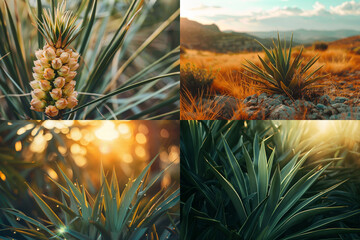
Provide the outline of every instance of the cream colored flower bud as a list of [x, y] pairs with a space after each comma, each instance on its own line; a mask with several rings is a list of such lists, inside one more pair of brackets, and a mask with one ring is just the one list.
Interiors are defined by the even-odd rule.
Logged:
[[49, 61], [54, 59], [56, 56], [56, 54], [53, 48], [50, 47], [46, 49], [43, 54], [45, 58], [49, 60]]
[[54, 58], [56, 59], [52, 60], [52, 65], [53, 69], [57, 70], [61, 68], [62, 66], [62, 62], [60, 58]]
[[68, 63], [69, 68], [73, 68], [77, 63], [77, 61], [75, 59], [71, 58], [70, 59]]
[[44, 51], [40, 49], [41, 50], [37, 50], [35, 53], [36, 58], [39, 59], [43, 58], [43, 55]]
[[50, 82], [46, 80], [40, 80], [40, 88], [44, 91], [48, 91], [52, 88]]
[[63, 94], [67, 96], [70, 96], [74, 91], [74, 89], [75, 85], [73, 84], [71, 82], [75, 82], [73, 81], [69, 82], [71, 83], [69, 83], [66, 84], [63, 89]]
[[72, 97], [68, 97], [67, 99], [68, 105], [66, 106], [70, 109], [73, 108], [78, 105], [78, 101], [75, 97], [71, 96]]
[[40, 59], [41, 65], [41, 66], [45, 68], [48, 68], [52, 65], [49, 64], [49, 60], [46, 58], [42, 58]]
[[79, 92], [75, 91], [68, 97], [73, 97], [77, 98], [78, 94], [78, 93]]
[[73, 80], [68, 83], [67, 84], [67, 85], [71, 85], [71, 86], [75, 87], [76, 83], [77, 82]]
[[42, 74], [44, 73], [44, 68], [41, 66], [37, 66], [33, 67], [33, 70], [35, 73]]
[[61, 98], [62, 96], [62, 92], [61, 88], [54, 88], [50, 93], [51, 97], [55, 100], [57, 100]]
[[68, 66], [63, 66], [57, 71], [60, 76], [67, 76], [69, 74], [70, 70]]
[[54, 70], [50, 68], [46, 68], [44, 71], [44, 74], [43, 75], [45, 79], [50, 80], [54, 79], [55, 75], [55, 74]]
[[51, 47], [47, 42], [43, 48], [43, 50], [47, 50], [46, 49]]
[[76, 71], [79, 67], [80, 65], [77, 63], [76, 65], [69, 69], [72, 71]]
[[56, 101], [55, 106], [59, 109], [61, 110], [66, 108], [68, 104], [67, 100], [64, 98], [60, 98], [60, 99]]
[[60, 56], [60, 58], [63, 64], [68, 63], [70, 59], [70, 54], [66, 52], [63, 52]]
[[34, 79], [37, 80], [43, 80], [44, 78], [43, 79], [43, 74], [34, 73], [32, 74]]
[[30, 82], [30, 86], [34, 89], [40, 89], [40, 82], [36, 80]]
[[71, 54], [71, 58], [75, 59], [77, 61], [78, 60], [80, 55], [78, 54], [80, 53], [74, 52]]
[[65, 78], [61, 77], [57, 77], [54, 81], [54, 86], [57, 88], [62, 88], [65, 84]]
[[71, 68], [69, 69], [72, 71], [76, 71], [79, 67], [80, 65], [78, 63]]
[[60, 55], [65, 51], [63, 49], [59, 48], [56, 50], [56, 56], [58, 57], [62, 56]]
[[35, 62], [34, 60], [34, 65], [37, 66], [43, 67], [42, 66], [41, 61], [40, 60], [36, 60]]
[[45, 110], [45, 114], [51, 117], [53, 117], [57, 116], [59, 112], [57, 108], [55, 106], [51, 105], [50, 105], [48, 106], [47, 106]]
[[43, 90], [39, 89], [34, 89], [31, 93], [31, 94], [33, 98], [44, 99], [46, 96], [46, 94]]
[[77, 73], [78, 72], [72, 71], [71, 71], [65, 79], [67, 83], [70, 82], [76, 77]]
[[33, 99], [32, 99], [30, 103], [31, 105], [31, 109], [39, 112], [42, 112], [45, 107], [46, 103], [44, 100], [40, 100], [40, 99], [35, 98]]
[[73, 51], [71, 51], [73, 50], [69, 48], [64, 51], [68, 53], [71, 55]]

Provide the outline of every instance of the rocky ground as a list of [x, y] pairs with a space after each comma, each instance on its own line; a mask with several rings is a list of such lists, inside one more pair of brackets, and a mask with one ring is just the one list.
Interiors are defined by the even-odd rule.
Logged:
[[[200, 99], [197, 104], [201, 106], [202, 111], [206, 111], [202, 115], [214, 116], [216, 114], [217, 119], [282, 119], [286, 120], [295, 119], [322, 120], [360, 120], [360, 70], [355, 72], [347, 73], [342, 76], [333, 76], [321, 82], [324, 87], [315, 92], [317, 96], [312, 101], [302, 100], [297, 100], [293, 101], [286, 96], [277, 94], [269, 95], [265, 93], [249, 96], [244, 99], [236, 99], [235, 97], [218, 95]], [[190, 118], [195, 117], [197, 113], [184, 113]]]
[[[328, 95], [324, 95], [317, 99], [315, 103], [310, 101], [302, 100], [293, 101], [286, 96], [275, 94], [270, 96], [265, 93], [261, 93], [263, 94], [250, 96], [243, 100], [241, 100], [227, 96], [215, 96], [211, 98], [203, 98], [201, 101], [203, 111], [208, 111], [208, 115], [214, 115], [214, 112], [217, 112], [218, 119], [234, 119], [238, 118], [245, 119], [299, 119], [320, 120], [327, 119], [331, 120], [350, 119], [360, 119], [360, 99], [358, 98], [336, 97], [332, 99]], [[194, 113], [189, 113], [190, 117]]]

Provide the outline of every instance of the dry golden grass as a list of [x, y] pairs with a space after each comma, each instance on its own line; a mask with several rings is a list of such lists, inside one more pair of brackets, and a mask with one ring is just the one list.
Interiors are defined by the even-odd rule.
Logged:
[[186, 54], [181, 55], [181, 65], [185, 66], [188, 62], [197, 66], [197, 67], [207, 69], [216, 72], [216, 77], [213, 82], [212, 86], [212, 90], [218, 94], [232, 96], [240, 99], [255, 94], [259, 94], [259, 91], [256, 90], [255, 83], [247, 78], [242, 74], [243, 72], [242, 64], [246, 63], [245, 59], [250, 60], [257, 64], [260, 64], [257, 54], [263, 57], [264, 53], [252, 53], [230, 54], [219, 54], [206, 51], [186, 50]]
[[304, 55], [305, 59], [309, 59], [313, 56], [317, 54], [320, 56], [319, 60], [314, 64], [313, 69], [323, 65], [325, 66], [321, 69], [321, 73], [326, 74], [337, 75], [341, 76], [346, 74], [350, 72], [360, 71], [360, 56], [346, 50], [333, 48], [334, 49], [329, 49], [325, 51], [305, 50]]
[[190, 92], [186, 90], [185, 90], [181, 92], [180, 105], [180, 119], [183, 120], [214, 120], [218, 119], [220, 110], [221, 110], [219, 105], [217, 104], [213, 104], [210, 109], [208, 105], [203, 102], [203, 100], [202, 96], [198, 97], [196, 97], [192, 96]]

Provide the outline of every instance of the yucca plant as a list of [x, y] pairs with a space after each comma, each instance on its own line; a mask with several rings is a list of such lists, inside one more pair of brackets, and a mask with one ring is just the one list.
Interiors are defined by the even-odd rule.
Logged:
[[285, 39], [282, 47], [279, 34], [278, 35], [277, 43], [273, 42], [274, 47], [271, 49], [266, 48], [263, 44], [256, 40], [263, 49], [266, 55], [267, 59], [259, 56], [258, 57], [261, 62], [263, 69], [249, 60], [246, 60], [249, 65], [243, 65], [249, 72], [255, 75], [254, 77], [247, 74], [247, 77], [262, 85], [258, 87], [261, 91], [273, 94], [277, 93], [280, 94], [285, 94], [293, 100], [302, 97], [306, 91], [313, 89], [320, 86], [312, 84], [326, 77], [326, 75], [316, 75], [323, 66], [321, 66], [309, 72], [310, 69], [319, 58], [317, 55], [312, 58], [304, 65], [302, 56], [303, 46], [300, 51], [292, 61], [292, 53], [293, 35], [291, 38], [288, 50]]
[[[349, 208], [341, 202], [337, 202], [328, 196], [335, 190], [343, 185], [347, 180], [331, 179], [332, 175], [326, 171], [333, 162], [330, 160], [320, 161], [314, 166], [310, 167], [304, 165], [311, 151], [301, 149], [283, 166], [279, 165], [277, 149], [271, 147], [271, 127], [270, 122], [259, 121], [260, 125], [255, 121], [248, 122], [182, 121], [181, 144], [182, 227], [181, 229], [182, 239], [260, 239], [324, 239], [344, 237], [357, 237], [360, 230], [359, 226], [345, 224], [347, 219], [356, 219], [360, 213], [360, 208]], [[322, 183], [329, 180], [334, 183], [330, 186], [324, 187]], [[251, 139], [250, 132], [256, 132]]]
[[[100, 188], [98, 192], [94, 197], [90, 195], [84, 186], [72, 182], [68, 176], [59, 168], [61, 174], [65, 181], [65, 186], [51, 179], [58, 187], [61, 192], [61, 198], [57, 199], [45, 196], [42, 198], [36, 191], [29, 187], [30, 190], [38, 205], [48, 219], [43, 223], [28, 216], [17, 210], [12, 208], [4, 209], [5, 213], [16, 217], [18, 221], [12, 221], [12, 230], [17, 234], [23, 235], [28, 239], [112, 239], [116, 240], [125, 239], [178, 239], [178, 233], [177, 229], [179, 224], [177, 211], [176, 209], [179, 202], [179, 189], [167, 188], [155, 193], [151, 189], [161, 177], [165, 170], [149, 178], [149, 170], [156, 158], [154, 158], [140, 174], [137, 178], [130, 179], [124, 188], [118, 184], [118, 180], [114, 169], [111, 178], [109, 182], [101, 166], [101, 177]], [[21, 219], [26, 222], [27, 226], [21, 225]], [[45, 199], [52, 204], [45, 203]]]
[[[0, 27], [2, 33], [0, 37], [0, 79], [1, 103], [0, 114], [2, 119], [44, 119], [48, 117], [58, 119], [105, 119], [174, 118], [179, 112], [179, 70], [179, 47], [164, 40], [169, 27], [176, 27], [176, 22], [179, 16], [179, 8], [175, 2], [133, 0], [129, 1], [100, 1], [96, 0], [74, 1], [50, 1], [50, 5], [45, 1], [27, 1], [0, 1]], [[167, 11], [161, 11], [165, 16], [157, 13], [165, 3]], [[35, 60], [35, 66], [31, 63]]]
[[45, 111], [45, 114], [51, 118], [61, 117], [62, 113], [64, 109], [73, 109], [77, 104], [77, 92], [74, 91], [76, 83], [74, 79], [77, 74], [76, 70], [80, 67], [78, 62], [80, 55], [74, 50], [68, 48], [79, 34], [79, 30], [80, 24], [76, 25], [76, 18], [71, 11], [66, 11], [66, 4], [62, 1], [52, 14], [49, 9], [44, 9], [42, 22], [39, 18], [38, 21], [39, 30], [46, 41], [46, 45], [35, 53], [37, 59], [34, 63], [33, 74], [34, 80], [29, 83], [34, 90], [31, 93], [33, 98], [31, 102], [31, 109], [40, 112]]

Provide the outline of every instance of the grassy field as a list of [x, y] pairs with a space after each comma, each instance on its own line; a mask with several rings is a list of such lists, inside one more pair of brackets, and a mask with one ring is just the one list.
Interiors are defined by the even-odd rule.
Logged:
[[[332, 98], [340, 96], [355, 98], [359, 98], [360, 94], [357, 90], [360, 86], [358, 82], [360, 75], [360, 54], [355, 52], [356, 42], [360, 37], [356, 37], [334, 42], [329, 44], [327, 49], [323, 51], [319, 50], [315, 50], [313, 46], [306, 47], [303, 52], [304, 63], [308, 61], [318, 53], [320, 59], [309, 69], [315, 69], [323, 65], [318, 74], [329, 75], [319, 82], [323, 87], [307, 92], [307, 99], [316, 102], [316, 96], [327, 94]], [[239, 99], [244, 99], [249, 96], [255, 94], [261, 94], [261, 91], [257, 88], [259, 84], [248, 78], [242, 64], [246, 64], [246, 59], [251, 61], [258, 66], [262, 66], [258, 56], [265, 58], [265, 52], [247, 52], [222, 54], [205, 51], [186, 49], [181, 53], [181, 66], [183, 67], [189, 64], [193, 65], [200, 69], [206, 69], [216, 75], [210, 87], [204, 95], [213, 95], [230, 96]], [[201, 119], [205, 115], [200, 111], [194, 112], [191, 114], [186, 114], [192, 109], [196, 108], [199, 110], [203, 109], [199, 104], [195, 107], [190, 104], [197, 101], [186, 101], [190, 98], [195, 96], [187, 96], [182, 94], [182, 112], [181, 119]], [[299, 47], [294, 47], [292, 55], [292, 60], [296, 57], [300, 49]], [[247, 119], [247, 116], [237, 116], [238, 118]], [[207, 119], [216, 115], [212, 116], [206, 116]], [[239, 110], [242, 107], [240, 103]]]

